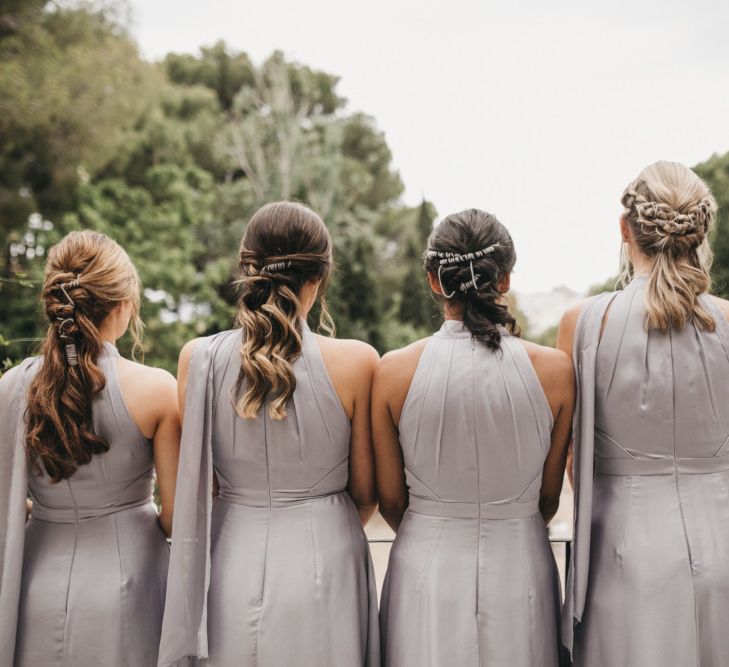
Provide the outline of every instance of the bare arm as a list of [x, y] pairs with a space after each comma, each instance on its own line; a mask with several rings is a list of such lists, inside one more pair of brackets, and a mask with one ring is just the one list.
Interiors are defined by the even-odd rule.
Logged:
[[558, 510], [568, 455], [574, 406], [575, 394], [574, 374], [571, 359], [561, 353], [552, 363], [552, 367], [545, 377], [544, 386], [554, 417], [550, 448], [544, 464], [539, 506], [544, 519], [548, 525]]
[[357, 373], [358, 379], [354, 396], [351, 429], [348, 491], [359, 512], [362, 525], [365, 525], [377, 509], [377, 499], [375, 483], [374, 458], [372, 446], [372, 438], [370, 414], [372, 381], [379, 356], [375, 350], [368, 346], [361, 346], [358, 354], [361, 358], [357, 364]]
[[408, 505], [408, 493], [404, 469], [403, 455], [399, 440], [398, 426], [402, 407], [423, 346], [417, 344], [414, 355], [408, 349], [385, 355], [378, 365], [373, 385], [372, 410], [372, 422], [376, 469], [377, 488], [381, 515], [391, 528], [397, 531]]
[[[558, 330], [556, 345], [557, 349], [561, 350], [572, 358], [573, 354], [574, 336], [579, 315], [585, 302], [581, 302], [567, 311], [566, 311], [561, 320]], [[566, 463], [566, 470], [570, 485], [574, 488], [573, 477], [573, 450], [571, 428], [570, 431], [569, 444]]]
[[160, 417], [153, 438], [154, 462], [160, 495], [161, 507], [159, 518], [160, 524], [168, 537], [171, 533], [176, 481], [179, 455], [181, 428], [175, 381], [172, 377], [165, 374], [165, 382], [160, 382], [157, 392], [157, 400], [160, 405]]
[[161, 499], [160, 524], [168, 536], [171, 529], [181, 430], [175, 380], [173, 376], [164, 370], [148, 367], [120, 358], [117, 366], [121, 386], [129, 411], [145, 438], [151, 441], [157, 480]]

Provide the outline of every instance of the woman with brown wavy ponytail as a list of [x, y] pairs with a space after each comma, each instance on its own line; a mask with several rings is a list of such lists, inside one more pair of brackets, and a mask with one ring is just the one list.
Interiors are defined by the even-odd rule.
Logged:
[[729, 303], [709, 295], [709, 237], [717, 206], [706, 184], [685, 165], [660, 161], [645, 168], [625, 189], [620, 200], [624, 208], [619, 224], [624, 246], [623, 290], [593, 297], [564, 315], [557, 344], [573, 354], [579, 371], [580, 411], [574, 430], [574, 481], [576, 493], [576, 532], [564, 614], [565, 643], [573, 649], [574, 665], [593, 667], [656, 667], [674, 664], [689, 667], [729, 664], [729, 637], [722, 626], [729, 613], [729, 418], [725, 407], [729, 398]]
[[445, 321], [437, 334], [383, 356], [376, 371], [372, 402], [373, 426], [380, 510], [396, 534], [381, 600], [381, 620], [384, 664], [400, 667], [428, 665], [495, 665], [556, 667], [560, 662], [558, 623], [559, 587], [545, 526], [556, 513], [564, 470], [574, 391], [570, 359], [561, 352], [522, 341], [506, 297], [516, 256], [510, 232], [491, 214], [472, 209], [446, 217], [432, 232], [425, 254], [425, 268], [431, 289], [443, 305]]
[[[71, 233], [49, 251], [41, 298], [49, 326], [39, 356], [28, 360], [2, 378], [0, 385], [0, 449], [12, 462], [9, 483], [0, 499], [0, 544], [4, 544], [0, 572], [1, 664], [24, 666], [67, 664], [83, 667], [101, 664], [156, 666], [169, 553], [163, 531], [170, 531], [180, 429], [174, 378], [168, 374], [121, 358], [114, 343], [130, 328], [135, 345], [140, 346], [140, 283], [136, 270], [121, 246], [101, 233], [83, 231]], [[22, 533], [18, 516], [30, 491], [30, 518]], [[155, 468], [163, 507], [159, 517], [152, 496]]]
[[160, 665], [173, 665], [188, 655], [204, 659], [207, 665], [376, 667], [379, 661], [376, 588], [368, 548], [361, 525], [371, 516], [376, 506], [369, 417], [370, 386], [378, 354], [363, 342], [320, 336], [311, 332], [306, 319], [318, 299], [322, 325], [331, 332], [324, 296], [333, 261], [331, 237], [322, 219], [305, 205], [281, 201], [261, 207], [249, 221], [239, 250], [240, 294], [236, 329], [189, 343], [181, 352], [178, 379], [184, 418], [178, 490]]

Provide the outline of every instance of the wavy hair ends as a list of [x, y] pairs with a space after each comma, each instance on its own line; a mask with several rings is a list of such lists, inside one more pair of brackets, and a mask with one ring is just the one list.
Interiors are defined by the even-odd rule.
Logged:
[[[623, 216], [629, 227], [636, 245], [649, 258], [650, 266], [644, 300], [646, 329], [657, 329], [664, 332], [673, 327], [680, 329], [692, 321], [700, 328], [711, 331], [715, 330], [715, 320], [702, 305], [699, 296], [711, 289], [710, 269], [712, 256], [709, 244], [709, 235], [717, 210], [717, 204], [706, 183], [687, 166], [673, 162], [657, 162], [647, 167], [624, 190], [621, 201], [625, 209]], [[632, 277], [632, 267], [628, 258], [624, 256], [621, 268], [621, 279], [624, 286]]]
[[240, 277], [238, 281], [240, 292], [236, 323], [241, 328], [240, 369], [233, 399], [237, 413], [244, 419], [254, 419], [270, 397], [269, 415], [276, 420], [285, 419], [287, 405], [297, 387], [293, 364], [302, 352], [302, 318], [301, 290], [307, 283], [319, 282], [318, 295], [321, 304], [320, 327], [332, 335], [335, 330], [326, 305], [325, 293], [332, 266], [332, 238], [320, 216], [303, 204], [284, 201], [266, 204], [254, 214], [249, 222], [241, 243], [239, 262]]
[[[41, 349], [42, 363], [29, 388], [26, 416], [26, 454], [29, 465], [36, 474], [47, 474], [54, 483], [69, 477], [81, 466], [90, 462], [93, 456], [108, 451], [110, 445], [93, 431], [92, 401], [104, 387], [106, 380], [97, 362], [103, 347], [99, 329], [106, 316], [117, 306], [126, 302], [131, 304], [132, 312], [130, 329], [136, 349], [141, 346], [140, 283], [137, 271], [120, 245], [103, 234], [86, 230], [69, 234], [49, 250], [42, 291], [42, 302], [49, 324]], [[65, 347], [70, 341], [76, 347], [78, 364], [72, 366], [67, 358]]]
[[[464, 325], [474, 337], [481, 337], [490, 349], [497, 350], [501, 344], [501, 326], [514, 335], [520, 335], [520, 330], [499, 287], [501, 279], [511, 272], [516, 262], [516, 255], [512, 239], [506, 227], [493, 215], [477, 209], [471, 209], [448, 216], [436, 226], [429, 239], [428, 249], [442, 255], [465, 255], [489, 248], [487, 253], [477, 256], [471, 261], [441, 264], [439, 259], [426, 253], [424, 267], [428, 273], [435, 275], [440, 271], [441, 286], [452, 295], [448, 300], [460, 306]], [[477, 279], [477, 286], [472, 284], [474, 274]]]

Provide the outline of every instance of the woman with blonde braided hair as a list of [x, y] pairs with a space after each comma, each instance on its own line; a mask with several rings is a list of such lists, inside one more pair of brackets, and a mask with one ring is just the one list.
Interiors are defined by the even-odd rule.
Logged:
[[560, 587], [546, 528], [557, 509], [564, 471], [572, 409], [574, 376], [568, 355], [521, 340], [506, 297], [516, 256], [510, 233], [493, 215], [473, 209], [446, 217], [433, 231], [424, 257], [429, 286], [442, 302], [445, 322], [435, 335], [383, 356], [375, 375], [372, 411], [380, 510], [396, 534], [381, 599], [381, 626], [384, 664], [393, 667], [420, 667], [425, 665], [557, 667], [562, 661], [559, 638]]
[[369, 415], [370, 386], [378, 355], [365, 343], [313, 334], [306, 319], [318, 299], [322, 324], [331, 332], [324, 296], [332, 265], [332, 240], [323, 220], [313, 211], [300, 203], [278, 202], [261, 207], [250, 219], [241, 243], [237, 328], [188, 343], [181, 352], [178, 378], [183, 431], [168, 588], [159, 665], [174, 665], [191, 655], [212, 666], [374, 667], [380, 663], [376, 589], [367, 543], [362, 527], [376, 507]]
[[582, 667], [692, 667], [729, 664], [729, 635], [724, 628], [729, 606], [729, 416], [729, 303], [709, 295], [709, 237], [717, 206], [706, 184], [686, 166], [671, 162], [658, 162], [645, 168], [622, 194], [623, 290], [595, 296], [565, 314], [560, 327], [558, 347], [573, 354], [578, 371], [579, 400], [573, 429], [575, 506], [575, 536], [563, 620], [564, 642], [572, 651], [575, 665]]
[[[166, 372], [123, 359], [114, 344], [129, 328], [138, 346], [141, 327], [139, 316], [140, 285], [136, 270], [121, 246], [102, 234], [86, 231], [70, 233], [49, 251], [41, 299], [49, 325], [39, 356], [28, 359], [0, 379], [0, 664], [32, 667], [61, 664], [83, 667], [135, 665], [152, 667], [157, 661], [169, 551], [164, 535], [171, 527], [180, 428], [174, 378]], [[152, 496], [155, 470], [163, 509], [159, 517]], [[29, 521], [25, 522], [28, 491], [31, 497]]]

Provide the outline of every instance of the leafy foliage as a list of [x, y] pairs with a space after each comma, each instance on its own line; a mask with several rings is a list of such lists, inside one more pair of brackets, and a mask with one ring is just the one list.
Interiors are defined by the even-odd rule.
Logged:
[[0, 13], [0, 240], [0, 355], [15, 361], [30, 353], [44, 330], [36, 295], [48, 247], [73, 228], [93, 228], [108, 234], [123, 244], [138, 268], [144, 285], [143, 315], [146, 323], [146, 362], [174, 369], [179, 348], [188, 338], [230, 327], [236, 299], [231, 286], [239, 241], [248, 218], [263, 202], [279, 199], [304, 200], [323, 216], [334, 237], [337, 266], [328, 297], [340, 335], [365, 339], [383, 351], [428, 333], [435, 327], [438, 313], [427, 288], [420, 258], [436, 212], [426, 200], [414, 210], [400, 204], [403, 187], [384, 136], [369, 115], [349, 112], [337, 89], [337, 77], [287, 60], [277, 51], [259, 65], [220, 42], [195, 54], [170, 54], [159, 64], [143, 61], [123, 22], [123, 3], [54, 3], [6, 2]]

